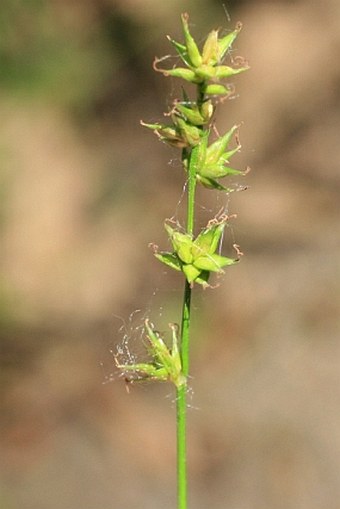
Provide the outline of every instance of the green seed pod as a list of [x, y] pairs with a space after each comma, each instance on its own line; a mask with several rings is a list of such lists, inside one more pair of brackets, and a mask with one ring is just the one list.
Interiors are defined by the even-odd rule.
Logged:
[[209, 65], [215, 65], [218, 61], [219, 57], [218, 30], [212, 30], [209, 34], [205, 42], [202, 52], [202, 63]]
[[177, 354], [180, 361], [180, 359], [178, 345], [178, 337], [179, 329], [177, 324], [169, 324], [170, 329], [171, 327], [172, 333], [172, 345], [171, 352], [173, 357], [177, 356]]
[[192, 250], [195, 259], [205, 254], [211, 254], [215, 252], [225, 227], [225, 222], [222, 222], [209, 226], [202, 231], [194, 241], [194, 246]]
[[145, 122], [141, 121], [141, 125], [148, 128], [152, 130], [163, 139], [166, 141], [178, 140], [179, 136], [179, 134], [175, 127], [166, 125], [167, 124], [158, 124], [160, 123], [153, 124], [143, 123]]
[[224, 57], [226, 53], [231, 47], [232, 44], [236, 38], [238, 34], [242, 28], [242, 25], [239, 21], [236, 26], [234, 31], [228, 34], [224, 37], [218, 40], [218, 59], [219, 63]]
[[183, 243], [178, 249], [176, 253], [181, 261], [186, 264], [188, 264], [192, 263], [193, 257], [191, 251], [192, 246], [192, 242], [191, 240], [190, 244], [186, 243]]
[[217, 254], [206, 255], [195, 260], [194, 265], [199, 269], [203, 270], [207, 270], [211, 272], [223, 272], [223, 267], [235, 264], [238, 260], [231, 259]]
[[182, 262], [187, 264], [192, 262], [192, 257], [191, 250], [193, 243], [192, 238], [188, 234], [184, 234], [175, 230], [169, 225], [165, 222], [165, 228], [169, 236], [173, 246], [173, 248], [178, 257]]
[[172, 241], [172, 238], [176, 230], [169, 225], [168, 223], [164, 223], [164, 227], [166, 230], [171, 241]]
[[146, 320], [145, 325], [149, 340], [151, 344], [151, 352], [155, 358], [154, 360], [159, 362], [159, 363], [164, 365], [164, 367], [168, 367], [166, 365], [169, 355], [169, 351], [166, 345], [160, 335], [152, 329], [150, 325], [148, 320]]
[[198, 148], [197, 167], [197, 172], [200, 173], [203, 166], [205, 162], [206, 158], [207, 147], [210, 130], [206, 130], [203, 134]]
[[232, 76], [236, 75], [249, 69], [248, 65], [244, 67], [233, 68], [229, 66], [223, 65], [215, 67], [215, 76], [217, 79], [228, 78]]
[[169, 378], [167, 370], [165, 368], [161, 368], [156, 365], [149, 363], [124, 364], [122, 365], [116, 362], [117, 367], [123, 371], [127, 376], [132, 371], [132, 376], [126, 380], [130, 382], [135, 381], [143, 381], [150, 380], [164, 382], [168, 380]]
[[226, 152], [222, 155], [224, 162], [229, 162], [230, 158], [241, 149], [241, 145], [239, 144], [236, 148]]
[[167, 142], [176, 141], [181, 141], [179, 134], [174, 127], [168, 126], [164, 126], [157, 129], [156, 130], [156, 131], [164, 141], [169, 141]]
[[199, 276], [195, 279], [195, 283], [201, 284], [204, 288], [208, 287], [209, 286], [208, 282], [210, 274], [210, 272], [208, 271], [202, 270]]
[[208, 123], [211, 119], [213, 115], [214, 111], [214, 107], [211, 100], [207, 100], [205, 101], [204, 101], [200, 108], [201, 116], [203, 117], [204, 121], [204, 123]]
[[202, 65], [196, 68], [195, 71], [196, 76], [200, 79], [205, 81], [213, 78], [216, 76], [216, 72], [218, 68], [211, 66], [213, 65], [202, 64]]
[[177, 324], [168, 324], [172, 331], [172, 342], [171, 355], [172, 359], [171, 374], [171, 378], [177, 387], [179, 387], [186, 384], [186, 378], [182, 372], [182, 365], [181, 358], [178, 345], [179, 339], [179, 329]]
[[226, 134], [222, 136], [213, 143], [207, 148], [206, 158], [205, 163], [207, 166], [216, 164], [219, 160], [225, 151], [234, 133], [238, 129], [238, 125], [234, 125]]
[[178, 148], [184, 148], [189, 146], [187, 139], [183, 136], [181, 131], [175, 126], [171, 126], [164, 124], [148, 124], [141, 121], [141, 125], [150, 129], [154, 131], [154, 133], [158, 136], [160, 140], [166, 143], [171, 146]]
[[200, 109], [196, 103], [191, 104], [188, 100], [184, 103], [178, 102], [175, 105], [175, 112], [178, 112], [182, 116], [190, 123], [195, 126], [201, 126], [209, 122], [214, 112], [214, 108], [211, 100], [207, 100], [200, 106]]
[[214, 165], [205, 165], [200, 172], [200, 175], [204, 177], [213, 178], [222, 178], [226, 176], [244, 175], [243, 174], [244, 172], [225, 166], [223, 161], [220, 162]]
[[199, 67], [202, 63], [202, 58], [196, 43], [189, 31], [188, 22], [189, 17], [187, 13], [181, 15], [183, 29], [184, 33], [188, 56], [193, 67]]
[[154, 131], [159, 131], [159, 130], [164, 128], [167, 127], [166, 125], [157, 123], [153, 124], [145, 123], [145, 122], [141, 120], [140, 123], [141, 125], [150, 129]]
[[187, 47], [184, 45], [174, 40], [169, 36], [167, 36], [167, 38], [172, 44], [175, 48], [178, 54], [184, 63], [189, 67], [192, 65], [188, 56]]
[[187, 121], [196, 126], [200, 126], [204, 124], [206, 121], [199, 110], [197, 105], [195, 103], [192, 107], [188, 107], [181, 103], [177, 103], [175, 107], [176, 111], [177, 111], [182, 115], [184, 116]]
[[154, 253], [155, 257], [160, 261], [171, 268], [175, 270], [180, 271], [182, 270], [180, 261], [179, 260], [176, 254], [172, 253], [168, 253], [162, 252], [164, 253]]
[[195, 72], [190, 69], [183, 68], [177, 67], [179, 68], [168, 69], [170, 70], [164, 69], [155, 69], [159, 72], [162, 72], [164, 76], [168, 77], [169, 76], [181, 78], [189, 82], [194, 83], [199, 83], [203, 80], [196, 76]]
[[205, 94], [210, 95], [230, 95], [231, 91], [231, 89], [221, 84], [214, 83], [212, 84], [208, 84], [204, 89]]
[[202, 270], [207, 270], [210, 272], [223, 272], [217, 261], [215, 260], [215, 256], [219, 256], [217, 255], [210, 255], [208, 256], [204, 256], [200, 257], [195, 260], [194, 265], [197, 269]]
[[189, 283], [193, 283], [200, 275], [201, 274], [201, 270], [195, 267], [194, 265], [190, 264], [188, 265], [184, 265], [182, 269], [185, 275], [187, 280]]
[[201, 130], [195, 126], [189, 125], [189, 124], [185, 122], [185, 120], [177, 116], [175, 121], [181, 134], [182, 138], [186, 141], [188, 145], [193, 146], [197, 145], [200, 142], [201, 138]]
[[168, 234], [173, 246], [174, 250], [177, 251], [181, 244], [184, 243], [188, 243], [192, 242], [191, 236], [187, 234], [183, 233], [180, 232], [171, 227], [168, 223], [165, 223], [164, 226]]
[[211, 178], [201, 176], [200, 174], [196, 174], [196, 178], [198, 182], [199, 182], [205, 187], [209, 189], [213, 189], [221, 191], [230, 192], [233, 190], [228, 188], [227, 188], [215, 180]]

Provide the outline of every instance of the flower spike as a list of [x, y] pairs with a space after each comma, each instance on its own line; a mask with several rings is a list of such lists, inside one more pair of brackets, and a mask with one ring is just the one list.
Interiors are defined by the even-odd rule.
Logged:
[[169, 324], [172, 334], [172, 349], [168, 347], [161, 336], [154, 328], [147, 318], [144, 323], [146, 333], [149, 343], [148, 350], [151, 357], [152, 361], [148, 363], [130, 363], [120, 364], [117, 356], [115, 357], [116, 365], [122, 372], [127, 377], [128, 381], [139, 381], [152, 380], [164, 382], [165, 381], [171, 381], [176, 387], [180, 387], [186, 383], [186, 379], [182, 372], [182, 368], [178, 345], [178, 326], [175, 324]]
[[231, 259], [216, 253], [217, 248], [225, 227], [228, 218], [223, 216], [218, 220], [209, 222], [205, 229], [194, 239], [188, 234], [180, 232], [167, 223], [165, 223], [165, 228], [171, 241], [173, 248], [173, 252], [161, 252], [155, 251], [156, 258], [166, 265], [185, 274], [187, 280], [191, 285], [195, 282], [207, 287], [209, 277], [211, 272], [224, 273], [223, 268], [238, 262], [240, 258]]
[[222, 79], [228, 78], [245, 71], [249, 68], [248, 64], [243, 60], [241, 65], [234, 67], [221, 64], [241, 29], [242, 25], [238, 22], [234, 31], [219, 39], [218, 34], [218, 30], [213, 30], [208, 34], [201, 53], [196, 42], [190, 32], [188, 23], [189, 19], [188, 14], [184, 13], [181, 17], [185, 43], [183, 44], [176, 41], [169, 36], [167, 38], [175, 48], [186, 68], [182, 67], [175, 67], [171, 69], [158, 68], [158, 64], [162, 59], [155, 59], [154, 64], [154, 68], [157, 72], [161, 72], [166, 76], [178, 77], [195, 84], [201, 85], [207, 95], [221, 95], [228, 94], [228, 89], [218, 82]]
[[183, 30], [185, 38], [187, 53], [192, 66], [195, 67], [199, 67], [202, 63], [202, 57], [196, 43], [189, 30], [188, 23], [189, 17], [187, 13], [181, 15]]

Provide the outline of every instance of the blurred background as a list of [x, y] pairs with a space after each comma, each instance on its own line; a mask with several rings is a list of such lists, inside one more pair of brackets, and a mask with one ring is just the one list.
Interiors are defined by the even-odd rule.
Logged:
[[338, 0], [255, 1], [183, 0], [2, 0], [0, 8], [0, 229], [0, 313], [1, 336], [0, 509], [175, 508], [175, 407], [173, 389], [167, 384], [134, 384], [128, 393], [114, 366], [113, 353], [124, 340], [133, 354], [142, 351], [139, 334], [142, 317], [149, 316], [161, 330], [179, 319], [182, 291], [181, 276], [164, 270], [147, 247], [151, 241], [166, 249], [168, 243], [162, 224], [166, 217], [184, 218], [183, 177], [178, 152], [158, 142], [138, 121], [159, 121], [177, 94], [176, 82], [152, 71], [153, 57], [174, 53], [164, 35], [182, 40], [179, 13], [189, 11], [193, 35], [201, 41], [213, 27], [226, 34], [240, 19], [245, 25], [232, 50], [248, 59], [252, 70], [235, 78], [238, 97], [220, 106], [216, 124], [221, 133], [241, 122], [242, 153], [235, 157], [235, 167], [253, 169], [239, 184], [250, 189], [226, 195], [199, 189], [197, 230], [222, 207], [237, 215], [225, 237], [225, 254], [236, 241], [245, 254], [240, 265], [229, 269], [217, 289], [195, 292], [192, 343], [191, 407], [189, 411], [189, 455], [191, 508], [200, 509], [340, 509], [340, 268], [339, 264], [340, 114], [340, 4]]

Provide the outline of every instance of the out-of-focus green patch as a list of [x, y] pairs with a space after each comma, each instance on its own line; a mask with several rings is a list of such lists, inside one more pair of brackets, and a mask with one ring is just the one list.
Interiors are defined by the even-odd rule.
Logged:
[[104, 34], [94, 23], [92, 28], [86, 20], [67, 19], [53, 4], [40, 0], [2, 0], [0, 10], [0, 88], [7, 93], [28, 97], [37, 97], [57, 103], [78, 106], [90, 99], [102, 87], [113, 67], [112, 54]]

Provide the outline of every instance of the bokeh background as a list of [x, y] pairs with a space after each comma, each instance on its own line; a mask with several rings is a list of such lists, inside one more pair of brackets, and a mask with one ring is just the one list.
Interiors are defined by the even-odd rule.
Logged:
[[0, 7], [0, 229], [1, 419], [0, 456], [1, 460], [0, 509], [123, 509], [175, 507], [175, 403], [170, 385], [135, 384], [128, 395], [111, 356], [126, 336], [131, 352], [140, 352], [139, 327], [146, 314], [164, 331], [169, 321], [179, 321], [182, 284], [178, 274], [168, 272], [153, 258], [149, 242], [166, 247], [167, 240], [162, 224], [166, 217], [182, 218], [184, 178], [177, 152], [158, 142], [151, 132], [141, 129], [138, 120], [157, 121], [177, 94], [176, 83], [152, 71], [152, 58], [173, 52], [164, 35], [181, 39], [179, 13], [189, 11], [194, 35], [201, 39], [213, 28], [230, 31], [239, 19], [245, 24], [233, 51], [248, 58], [252, 70], [235, 78], [238, 97], [221, 105], [216, 124], [221, 133], [241, 121], [242, 153], [236, 157], [238, 166], [253, 169], [240, 184], [250, 188], [227, 196], [200, 189], [198, 229], [222, 207], [238, 215], [225, 237], [225, 253], [237, 242], [245, 253], [241, 264], [228, 270], [218, 289], [195, 292], [192, 346], [191, 407], [189, 411], [190, 504], [197, 509], [340, 509], [340, 269], [339, 265], [340, 115], [340, 4], [338, 0], [252, 1], [185, 0], [2, 0]]

